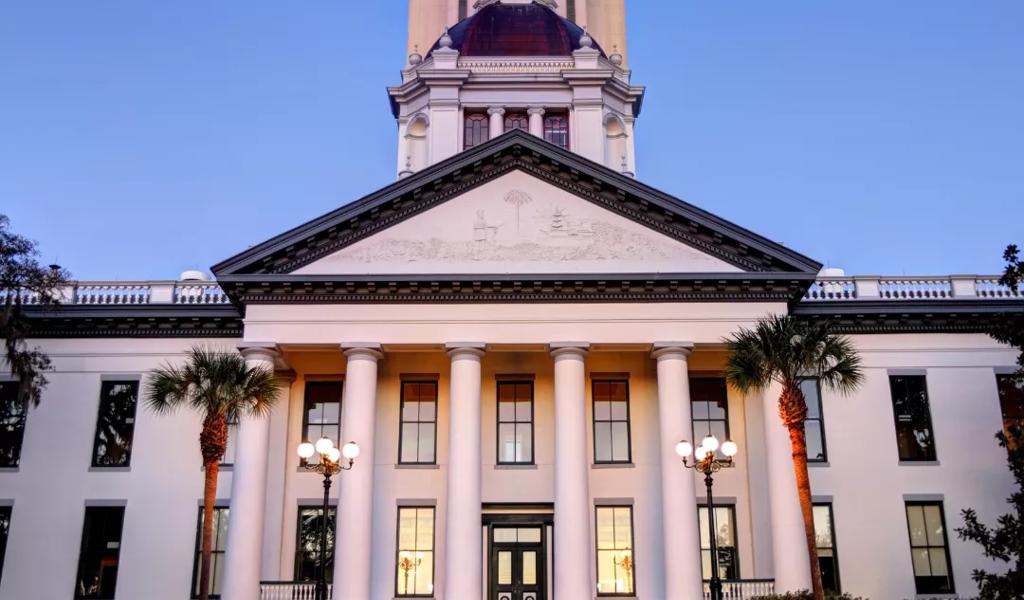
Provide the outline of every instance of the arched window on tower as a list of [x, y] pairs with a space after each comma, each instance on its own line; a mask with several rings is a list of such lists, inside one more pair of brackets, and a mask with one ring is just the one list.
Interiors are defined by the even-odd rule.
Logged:
[[489, 117], [484, 113], [476, 112], [466, 113], [464, 121], [464, 149], [468, 149], [483, 143], [489, 139]]
[[627, 133], [624, 122], [616, 115], [610, 114], [605, 118], [605, 166], [626, 174], [629, 170], [629, 158], [627, 154]]
[[507, 132], [517, 129], [529, 131], [529, 119], [526, 113], [516, 112], [509, 112], [505, 114], [504, 131]]
[[423, 114], [419, 114], [412, 119], [406, 129], [406, 139], [407, 155], [405, 171], [410, 172], [415, 172], [427, 167], [429, 156], [428, 158], [427, 138], [429, 123], [427, 116]]
[[565, 149], [569, 149], [569, 123], [568, 116], [564, 114], [553, 113], [544, 115], [544, 139], [549, 142]]

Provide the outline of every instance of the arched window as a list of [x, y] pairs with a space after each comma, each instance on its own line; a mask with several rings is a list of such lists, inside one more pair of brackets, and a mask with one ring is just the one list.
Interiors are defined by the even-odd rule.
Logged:
[[464, 149], [468, 149], [483, 143], [489, 139], [489, 120], [487, 115], [483, 113], [467, 113], [465, 117], [464, 126]]
[[426, 115], [420, 114], [413, 118], [407, 127], [406, 134], [407, 153], [405, 170], [408, 172], [416, 172], [426, 167], [428, 163], [428, 156], [427, 139], [429, 123]]
[[544, 117], [544, 139], [549, 142], [565, 149], [569, 149], [569, 123], [567, 115], [554, 113], [556, 114], [549, 114]]
[[628, 169], [627, 142], [627, 132], [624, 124], [621, 119], [614, 115], [608, 115], [605, 120], [605, 165], [610, 168], [625, 173]]
[[507, 132], [517, 129], [529, 131], [529, 119], [526, 113], [510, 112], [505, 114], [504, 131]]

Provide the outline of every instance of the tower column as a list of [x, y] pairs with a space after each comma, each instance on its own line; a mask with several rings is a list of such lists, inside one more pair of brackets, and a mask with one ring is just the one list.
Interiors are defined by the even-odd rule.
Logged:
[[504, 119], [505, 109], [501, 107], [490, 107], [488, 110], [488, 114], [490, 118], [489, 125], [489, 138], [493, 139], [503, 134], [504, 132]]
[[541, 107], [531, 107], [528, 109], [529, 121], [529, 132], [533, 135], [543, 138], [544, 136], [544, 132], [543, 117], [545, 113], [545, 109]]

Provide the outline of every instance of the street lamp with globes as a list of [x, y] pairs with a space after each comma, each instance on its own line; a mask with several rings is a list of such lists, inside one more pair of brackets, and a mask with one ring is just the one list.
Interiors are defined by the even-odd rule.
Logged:
[[[315, 593], [315, 600], [327, 600], [326, 567], [326, 555], [328, 531], [329, 495], [332, 484], [332, 476], [344, 470], [349, 470], [353, 468], [355, 460], [359, 455], [360, 451], [359, 446], [354, 442], [346, 443], [340, 451], [329, 438], [322, 437], [315, 444], [308, 442], [304, 442], [298, 446], [297, 452], [306, 470], [323, 474], [323, 509], [321, 523], [320, 550], [318, 554], [317, 579]], [[320, 461], [315, 464], [306, 463], [311, 458], [318, 453]], [[346, 460], [342, 465], [342, 458]]]
[[[711, 577], [709, 586], [711, 600], [722, 600], [722, 582], [719, 574], [718, 559], [717, 534], [712, 490], [713, 486], [713, 474], [724, 468], [730, 468], [734, 466], [733, 458], [738, 452], [738, 445], [732, 441], [721, 442], [711, 434], [703, 439], [700, 447], [694, 449], [691, 443], [685, 440], [679, 442], [676, 446], [675, 451], [681, 458], [684, 466], [703, 474], [707, 492], [707, 503], [709, 523], [709, 534], [711, 561]], [[720, 458], [715, 453], [720, 450], [724, 458]]]

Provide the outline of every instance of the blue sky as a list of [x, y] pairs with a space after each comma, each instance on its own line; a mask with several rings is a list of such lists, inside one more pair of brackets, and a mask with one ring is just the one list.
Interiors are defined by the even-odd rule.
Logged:
[[[393, 181], [396, 135], [384, 88], [397, 82], [405, 57], [405, 0], [204, 1], [74, 0], [9, 0], [0, 4], [0, 211], [11, 216], [15, 229], [39, 241], [46, 261], [57, 260], [80, 278], [172, 278], [185, 269], [207, 267], [254, 244]], [[628, 0], [631, 63], [635, 82], [649, 87], [637, 132], [640, 179], [833, 266], [858, 274], [924, 274], [997, 272], [1004, 245], [1024, 241], [1024, 3], [1019, 0], [779, 0]]]

